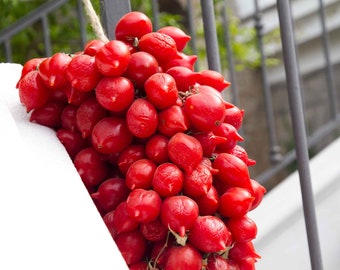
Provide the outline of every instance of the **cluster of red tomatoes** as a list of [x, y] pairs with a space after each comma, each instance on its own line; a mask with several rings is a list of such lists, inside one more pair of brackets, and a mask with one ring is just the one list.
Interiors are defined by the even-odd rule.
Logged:
[[190, 38], [181, 29], [174, 27], [165, 27], [153, 32], [151, 20], [143, 13], [131, 12], [122, 17], [115, 27], [116, 39], [108, 41], [94, 40], [89, 41], [83, 51], [73, 54], [57, 53], [50, 57], [30, 59], [23, 67], [22, 75], [17, 85], [21, 102], [25, 105], [31, 121], [54, 129], [58, 138], [65, 147], [120, 251], [130, 269], [156, 269], [177, 270], [181, 269], [238, 270], [255, 269], [254, 264], [259, 257], [254, 248], [253, 241], [257, 232], [256, 224], [246, 213], [259, 206], [266, 189], [249, 176], [248, 166], [256, 164], [238, 143], [243, 140], [238, 131], [242, 123], [244, 111], [223, 99], [221, 93], [229, 84], [220, 73], [212, 70], [194, 71], [196, 56], [184, 54], [183, 50]]

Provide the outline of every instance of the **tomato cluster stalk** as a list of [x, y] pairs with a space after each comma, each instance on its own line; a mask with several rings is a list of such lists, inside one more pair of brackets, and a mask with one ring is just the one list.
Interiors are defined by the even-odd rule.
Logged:
[[253, 243], [257, 233], [256, 223], [246, 214], [259, 205], [266, 190], [263, 186], [250, 177], [248, 167], [257, 163], [248, 157], [246, 150], [238, 144], [243, 138], [238, 132], [242, 124], [245, 111], [225, 100], [221, 94], [230, 84], [221, 73], [211, 70], [194, 71], [195, 55], [187, 55], [183, 51], [190, 37], [177, 27], [167, 26], [153, 32], [151, 20], [142, 12], [131, 12], [121, 17], [114, 30], [116, 39], [108, 41], [90, 40], [82, 51], [71, 54], [60, 52], [46, 58], [33, 58], [24, 64], [21, 76], [17, 84], [20, 100], [30, 115], [30, 121], [54, 129], [57, 137], [64, 146], [127, 264], [130, 269], [240, 269], [255, 269], [255, 263], [261, 257], [256, 253]]

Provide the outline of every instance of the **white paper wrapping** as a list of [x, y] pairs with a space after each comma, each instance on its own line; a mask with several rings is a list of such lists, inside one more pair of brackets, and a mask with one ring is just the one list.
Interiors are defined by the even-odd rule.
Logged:
[[53, 131], [48, 128], [29, 122], [25, 108], [20, 104], [18, 91], [15, 87], [21, 73], [22, 66], [17, 64], [0, 63], [0, 181], [1, 185], [0, 206], [0, 270], [20, 269], [49, 270], [55, 269], [62, 270], [92, 269], [101, 270], [111, 269], [124, 270], [128, 268], [96, 209], [66, 151], [55, 135]]

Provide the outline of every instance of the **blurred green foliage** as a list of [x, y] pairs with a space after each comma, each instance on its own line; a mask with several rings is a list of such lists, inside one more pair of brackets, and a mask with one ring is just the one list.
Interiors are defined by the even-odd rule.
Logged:
[[[52, 45], [52, 53], [63, 51], [67, 53], [73, 53], [83, 49], [83, 43], [80, 36], [80, 25], [77, 19], [77, 0], [70, 0], [48, 16], [48, 20], [50, 31], [50, 37]], [[232, 50], [236, 69], [240, 70], [246, 67], [254, 68], [259, 66], [260, 62], [259, 52], [257, 48], [256, 33], [254, 27], [241, 27], [239, 19], [230, 12], [228, 12], [230, 37], [232, 41]], [[15, 36], [11, 41], [13, 55], [12, 62], [23, 63], [32, 58], [37, 57], [41, 57], [45, 55], [42, 24], [39, 20]], [[32, 11], [40, 5], [47, 2], [44, 0], [0, 0], [0, 31]], [[228, 68], [226, 44], [224, 38], [224, 27], [219, 15], [221, 0], [215, 0], [216, 8], [216, 26], [220, 48], [220, 54], [223, 69]], [[164, 12], [159, 13], [159, 26], [173, 25], [179, 27], [183, 30], [187, 28], [181, 23], [184, 21], [181, 15]], [[199, 17], [197, 19], [196, 32], [198, 61], [204, 62], [206, 54], [204, 39], [203, 25]], [[152, 5], [151, 1], [139, 0], [133, 0], [131, 3], [132, 10], [138, 10], [145, 13], [152, 19]], [[87, 24], [87, 32], [86, 40], [96, 38], [89, 24]], [[100, 1], [91, 1], [98, 15], [100, 13]], [[0, 45], [0, 62], [5, 61], [4, 45]], [[184, 52], [191, 55], [193, 51], [189, 44]], [[268, 59], [268, 63], [275, 63], [275, 59]]]

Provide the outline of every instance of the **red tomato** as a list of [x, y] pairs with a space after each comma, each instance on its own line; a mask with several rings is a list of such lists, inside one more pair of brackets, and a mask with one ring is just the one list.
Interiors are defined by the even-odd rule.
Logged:
[[186, 34], [183, 30], [177, 27], [173, 26], [166, 26], [157, 30], [157, 32], [166, 34], [172, 37], [176, 43], [177, 49], [178, 51], [182, 51], [190, 40], [191, 38], [190, 36]]
[[147, 98], [157, 109], [164, 109], [176, 104], [178, 96], [178, 92], [175, 80], [172, 76], [166, 73], [156, 73], [152, 75], [145, 81], [144, 88]]
[[227, 217], [240, 217], [245, 215], [250, 209], [254, 198], [248, 190], [243, 188], [237, 187], [231, 187], [220, 197], [219, 212], [222, 216]]
[[164, 268], [164, 270], [198, 270], [202, 269], [203, 262], [202, 261], [202, 256], [199, 251], [189, 244], [184, 245], [186, 246], [174, 246], [170, 248], [167, 255], [167, 259]]
[[194, 224], [198, 216], [199, 212], [197, 203], [192, 199], [186, 196], [180, 195], [175, 196], [171, 196], [166, 198], [163, 202], [161, 210], [161, 219], [164, 225], [169, 228], [176, 233], [181, 237], [185, 236], [187, 230], [190, 230]]
[[129, 193], [129, 190], [125, 184], [125, 182], [123, 178], [115, 177], [114, 178], [110, 178], [101, 183], [98, 188], [96, 192], [92, 193], [91, 196], [95, 203], [99, 204], [100, 206], [106, 213], [115, 209], [116, 209], [119, 204], [126, 199]]
[[152, 187], [152, 181], [157, 165], [152, 161], [148, 159], [139, 159], [131, 164], [125, 176], [125, 182], [127, 187], [131, 190], [139, 188], [146, 189], [148, 189]]
[[145, 145], [145, 152], [147, 157], [151, 160], [157, 164], [165, 163], [165, 162], [169, 161], [168, 153], [167, 150], [167, 146], [169, 139], [168, 137], [160, 134], [155, 134], [148, 139]]
[[86, 43], [84, 49], [84, 54], [90, 55], [91, 56], [95, 56], [95, 55], [99, 49], [105, 45], [105, 42], [99, 39], [93, 39], [95, 40], [91, 40]]
[[198, 83], [202, 85], [207, 85], [212, 87], [218, 91], [221, 92], [230, 85], [230, 82], [226, 81], [223, 75], [219, 72], [212, 70], [201, 70], [203, 71], [199, 72], [200, 76], [199, 75]]
[[62, 53], [58, 52], [51, 56], [52, 57], [47, 58], [39, 64], [39, 74], [45, 84], [45, 86], [53, 90], [58, 89], [59, 89], [64, 86], [67, 82], [66, 74], [66, 70], [69, 63], [72, 59], [69, 54]]
[[120, 18], [116, 24], [114, 31], [115, 33], [115, 39], [123, 41], [133, 43], [135, 39], [139, 39], [146, 34], [152, 32], [152, 23], [148, 16], [141, 12], [135, 11], [127, 13]]
[[30, 116], [30, 121], [33, 122], [49, 127], [53, 129], [58, 129], [61, 125], [61, 117], [65, 104], [60, 102], [57, 102], [52, 100], [47, 102], [44, 106], [34, 109]]
[[158, 113], [158, 127], [157, 127], [159, 132], [164, 135], [170, 137], [174, 135], [179, 132], [185, 132], [188, 130], [189, 126], [189, 120], [187, 115], [183, 113], [183, 109], [179, 106], [178, 105], [174, 105], [166, 109], [162, 110]]
[[263, 197], [266, 192], [266, 188], [260, 184], [260, 183], [255, 180], [251, 179], [251, 182], [254, 193], [254, 202], [253, 200], [252, 205], [250, 210], [251, 210], [255, 209], [262, 201]]
[[117, 246], [125, 261], [128, 265], [138, 262], [143, 258], [146, 252], [147, 248], [147, 244], [146, 240], [140, 231], [138, 229], [133, 231], [121, 233], [116, 236], [115, 241], [117, 245]]
[[200, 163], [189, 173], [185, 173], [184, 175], [183, 190], [184, 194], [188, 196], [193, 198], [207, 194], [212, 185], [213, 179], [212, 175], [208, 167], [201, 163]]
[[241, 126], [243, 121], [244, 113], [245, 112], [244, 109], [241, 109], [234, 105], [229, 103], [226, 109], [225, 117], [223, 121], [232, 125], [238, 130]]
[[145, 150], [145, 146], [142, 144], [131, 144], [126, 147], [119, 155], [117, 162], [118, 167], [121, 172], [125, 175], [131, 164], [137, 160], [141, 159], [146, 157]]
[[131, 55], [128, 66], [123, 76], [124, 76], [131, 80], [135, 84], [138, 89], [143, 89], [145, 81], [152, 75], [158, 72], [159, 72], [159, 65], [155, 57], [153, 56], [149, 53], [141, 51], [137, 51]]
[[261, 258], [262, 257], [258, 254], [256, 252], [252, 241], [248, 241], [250, 242], [242, 243], [236, 242], [234, 243], [232, 248], [229, 250], [228, 257], [229, 258], [237, 262], [238, 263], [250, 257], [250, 258], [257, 259]]
[[210, 253], [214, 252], [218, 252], [226, 250], [227, 246], [231, 239], [231, 235], [228, 229], [224, 223], [221, 219], [215, 216], [205, 215], [207, 216], [199, 216], [196, 220], [193, 226], [190, 231], [188, 239], [191, 244], [196, 248], [203, 252]]
[[92, 143], [95, 148], [100, 152], [106, 154], [112, 154], [121, 152], [124, 148], [131, 144], [133, 137], [128, 128], [125, 119], [117, 117], [112, 116], [110, 117], [106, 117], [101, 120], [93, 127], [92, 134]]
[[141, 37], [138, 44], [138, 48], [142, 51], [148, 52], [154, 56], [160, 64], [167, 62], [168, 60], [176, 57], [178, 51], [177, 50], [176, 44], [173, 38], [166, 34], [161, 33], [157, 32], [153, 32], [145, 34]]
[[124, 77], [103, 77], [97, 85], [95, 93], [96, 93], [96, 98], [103, 108], [113, 112], [122, 112], [127, 110], [132, 103], [134, 99], [135, 95], [135, 90], [133, 85], [131, 81]]
[[193, 136], [197, 139], [198, 139], [202, 146], [203, 151], [203, 155], [206, 157], [211, 157], [215, 152], [217, 145], [227, 142], [228, 139], [225, 137], [215, 135], [213, 132], [200, 132], [196, 133], [193, 133], [192, 136]]
[[206, 91], [201, 91], [201, 89], [210, 88], [209, 86], [197, 86], [196, 88], [192, 89], [191, 94], [185, 99], [184, 106], [184, 112], [188, 115], [190, 122], [190, 126], [192, 126], [194, 130], [206, 132], [213, 131], [222, 124], [225, 116], [225, 107], [223, 99], [217, 95], [212, 92], [217, 91], [213, 89]]
[[78, 153], [81, 150], [87, 147], [88, 147], [88, 143], [86, 139], [84, 139], [78, 131], [73, 131], [66, 129], [62, 129], [62, 128], [57, 130], [56, 135], [60, 142], [62, 143], [71, 159], [74, 160], [74, 158]]
[[230, 260], [226, 259], [219, 255], [215, 254], [210, 254], [207, 259], [207, 265], [206, 270], [240, 270], [240, 269], [236, 263]]
[[256, 161], [252, 159], [249, 158], [247, 153], [245, 149], [241, 146], [239, 145], [235, 145], [235, 146], [227, 151], [229, 153], [239, 158], [248, 166], [252, 166], [256, 164]]
[[182, 189], [183, 183], [183, 177], [184, 179], [183, 173], [175, 164], [167, 162], [161, 164], [157, 167], [153, 176], [152, 183], [152, 188], [162, 197], [168, 197], [177, 195]]
[[157, 219], [159, 215], [161, 210], [162, 200], [158, 193], [153, 190], [137, 189], [132, 190], [127, 199], [127, 208], [128, 214], [132, 217], [137, 221], [142, 223], [146, 223], [151, 222]]
[[96, 186], [102, 182], [107, 176], [108, 172], [108, 164], [103, 160], [103, 156], [97, 151], [92, 147], [88, 147], [78, 152], [74, 159], [74, 164], [81, 178], [85, 185], [91, 187]]
[[107, 112], [99, 103], [95, 97], [90, 97], [81, 103], [81, 104], [78, 108], [76, 115], [76, 124], [78, 129], [81, 133], [83, 137], [84, 138], [88, 138], [91, 134], [94, 126], [102, 119], [107, 116]]
[[214, 215], [218, 209], [219, 205], [219, 199], [218, 194], [215, 187], [212, 185], [208, 191], [208, 193], [204, 195], [197, 197], [194, 198], [194, 199], [198, 205], [200, 215]]
[[100, 73], [106, 76], [116, 76], [116, 77], [120, 76], [124, 73], [127, 68], [130, 58], [130, 52], [129, 48], [126, 44], [121, 41], [117, 40], [112, 40], [107, 42], [104, 46], [101, 47], [95, 55], [95, 63], [97, 68]]
[[237, 242], [247, 242], [251, 241], [256, 238], [257, 231], [257, 227], [255, 223], [252, 219], [245, 215], [246, 216], [237, 217], [233, 217], [228, 220], [226, 224], [232, 235], [233, 239]]
[[192, 86], [196, 85], [199, 75], [199, 74], [186, 67], [179, 66], [175, 66], [175, 67], [170, 68], [165, 72], [169, 74], [175, 79], [177, 87], [179, 91], [184, 93], [188, 91]]
[[95, 88], [101, 77], [101, 75], [98, 70], [95, 63], [95, 57], [84, 54], [80, 54], [74, 56], [67, 66], [66, 73], [67, 79], [76, 90], [83, 92], [87, 92], [92, 90]]
[[145, 138], [149, 137], [154, 134], [157, 128], [158, 122], [158, 115], [155, 107], [147, 99], [139, 98], [134, 100], [134, 101], [131, 105], [126, 114], [126, 119], [128, 128], [133, 135], [139, 138]]
[[180, 168], [184, 170], [185, 172], [190, 173], [196, 168], [201, 161], [203, 157], [203, 152], [202, 147], [198, 140], [192, 136], [188, 135], [184, 133], [178, 132], [170, 138], [167, 148], [168, 148], [168, 153], [170, 160]]
[[23, 65], [22, 71], [21, 69], [21, 74], [20, 78], [17, 83], [16, 86], [16, 88], [19, 88], [19, 84], [22, 78], [31, 71], [37, 71], [38, 69], [39, 64], [47, 58], [33, 58], [29, 60]]
[[61, 124], [62, 128], [67, 129], [71, 131], [78, 131], [76, 123], [76, 115], [78, 108], [79, 107], [72, 104], [69, 104], [64, 107], [64, 108], [61, 115]]
[[122, 201], [116, 208], [116, 209], [105, 214], [103, 218], [106, 225], [114, 239], [120, 233], [132, 231], [138, 228], [139, 224], [135, 219], [128, 214], [127, 209], [127, 205], [126, 201]]
[[226, 142], [217, 145], [216, 150], [218, 152], [226, 152], [230, 151], [230, 149], [234, 148], [238, 142], [243, 141], [244, 141], [243, 137], [238, 133], [235, 127], [230, 124], [223, 122], [221, 125], [214, 130], [214, 134], [218, 136], [227, 138]]

